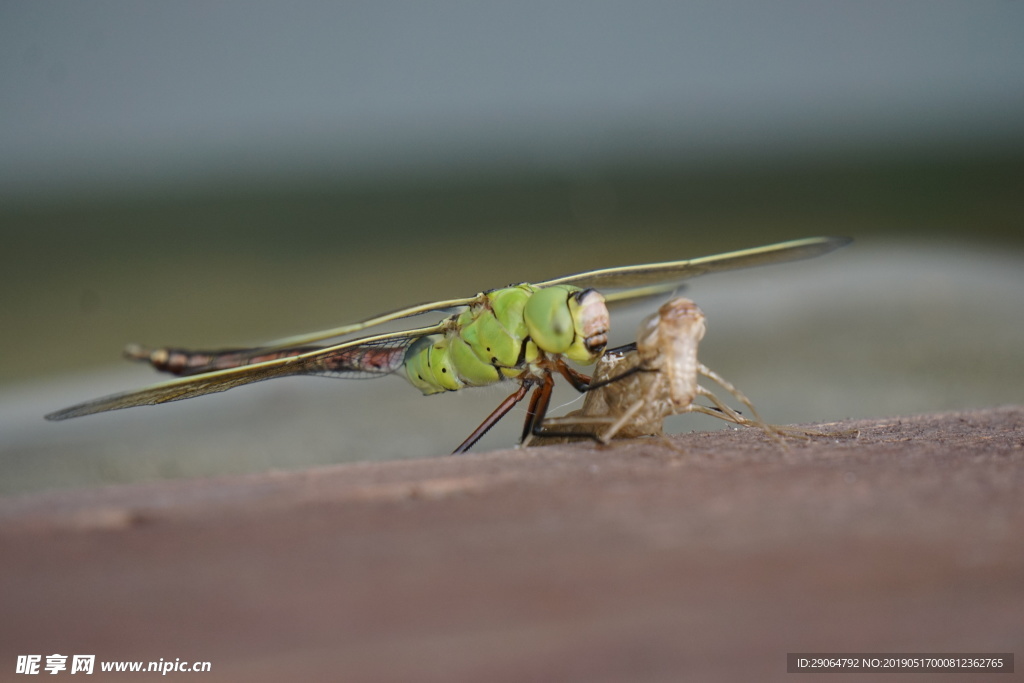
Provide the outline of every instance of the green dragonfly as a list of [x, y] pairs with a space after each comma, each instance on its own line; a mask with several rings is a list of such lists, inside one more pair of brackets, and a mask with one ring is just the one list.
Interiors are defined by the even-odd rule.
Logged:
[[[190, 351], [166, 348], [152, 350], [133, 345], [125, 350], [126, 357], [150, 363], [156, 369], [180, 376], [174, 380], [81, 403], [46, 415], [47, 420], [59, 420], [136, 406], [158, 404], [200, 396], [275, 377], [302, 375], [349, 377], [377, 377], [402, 371], [408, 381], [426, 395], [512, 380], [519, 387], [500, 404], [454, 452], [465, 452], [533, 389], [522, 437], [539, 432], [547, 411], [556, 373], [566, 378], [578, 390], [585, 391], [591, 379], [572, 368], [566, 361], [587, 365], [598, 361], [605, 349], [609, 327], [608, 304], [631, 301], [673, 292], [683, 280], [703, 274], [814, 257], [847, 245], [849, 237], [814, 237], [688, 260], [594, 270], [531, 284], [524, 283], [483, 292], [470, 297], [432, 302], [395, 310], [357, 323], [271, 342], [260, 347], [211, 351]], [[454, 310], [458, 312], [428, 326], [355, 338], [324, 346], [315, 343], [349, 336], [382, 324], [422, 314]], [[616, 290], [600, 293], [596, 288]]]

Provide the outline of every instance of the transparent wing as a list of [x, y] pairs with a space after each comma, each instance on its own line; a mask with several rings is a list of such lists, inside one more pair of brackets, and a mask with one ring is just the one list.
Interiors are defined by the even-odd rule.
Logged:
[[60, 420], [130, 407], [165, 403], [223, 391], [242, 385], [282, 376], [311, 375], [353, 377], [381, 376], [392, 373], [403, 365], [405, 350], [417, 340], [425, 336], [444, 332], [451, 325], [449, 320], [433, 326], [367, 337], [292, 356], [176, 379], [144, 388], [110, 395], [75, 405], [46, 415], [47, 420]]
[[265, 344], [261, 344], [259, 348], [265, 351], [306, 344], [349, 335], [372, 327], [408, 317], [433, 312], [449, 312], [453, 309], [471, 305], [479, 300], [480, 294], [472, 297], [425, 303], [389, 312], [361, 321], [330, 329], [274, 340]]
[[624, 304], [637, 304], [638, 300], [660, 298], [667, 294], [677, 293], [686, 287], [678, 281], [611, 291], [601, 291], [607, 304], [612, 307]]
[[[798, 240], [689, 260], [602, 269], [562, 277], [538, 283], [539, 288], [562, 283], [584, 287], [607, 288], [638, 288], [634, 291], [605, 293], [607, 301], [614, 302], [659, 295], [675, 291], [679, 281], [707, 273], [808, 258], [823, 254], [848, 244], [852, 240], [844, 237], [818, 237]], [[359, 332], [372, 327], [408, 317], [434, 312], [446, 312], [478, 302], [480, 294], [470, 297], [425, 303], [399, 309], [357, 322], [330, 329], [274, 340], [258, 347], [263, 352], [336, 338]]]
[[559, 284], [569, 284], [586, 288], [637, 288], [624, 292], [605, 294], [609, 300], [616, 301], [655, 295], [673, 291], [679, 281], [708, 273], [803, 259], [824, 254], [849, 244], [852, 240], [845, 237], [814, 237], [693, 259], [632, 266], [608, 268], [586, 272], [537, 283], [539, 288]]

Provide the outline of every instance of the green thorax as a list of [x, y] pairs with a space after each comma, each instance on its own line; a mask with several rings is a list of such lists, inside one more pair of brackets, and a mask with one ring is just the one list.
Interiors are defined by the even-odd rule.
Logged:
[[406, 370], [409, 380], [425, 394], [457, 390], [467, 386], [486, 386], [502, 380], [537, 372], [535, 365], [546, 354], [561, 354], [584, 364], [595, 361], [597, 356], [585, 348], [580, 335], [579, 306], [576, 295], [580, 289], [569, 284], [541, 288], [525, 283], [484, 293], [455, 319], [451, 329], [443, 334], [433, 335], [418, 340], [406, 353]]

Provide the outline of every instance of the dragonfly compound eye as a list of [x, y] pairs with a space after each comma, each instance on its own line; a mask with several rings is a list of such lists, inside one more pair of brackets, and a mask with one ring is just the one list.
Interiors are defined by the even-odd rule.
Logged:
[[540, 349], [549, 353], [565, 353], [573, 343], [575, 335], [575, 328], [571, 306], [567, 303], [571, 298], [571, 293], [576, 289], [562, 285], [556, 285], [535, 291], [527, 302], [524, 309], [524, 320], [531, 338]]

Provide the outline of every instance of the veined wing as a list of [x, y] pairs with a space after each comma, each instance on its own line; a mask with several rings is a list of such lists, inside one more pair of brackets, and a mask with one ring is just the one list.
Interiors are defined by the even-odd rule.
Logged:
[[299, 375], [344, 376], [368, 376], [389, 374], [400, 368], [404, 362], [404, 351], [415, 341], [425, 336], [444, 332], [451, 324], [447, 320], [433, 326], [361, 338], [296, 355], [177, 379], [157, 384], [141, 389], [118, 393], [79, 404], [46, 415], [47, 420], [60, 420], [130, 407], [165, 403], [223, 391], [242, 385], [282, 376]]
[[674, 283], [708, 273], [803, 259], [824, 254], [849, 244], [852, 240], [845, 237], [814, 237], [693, 259], [633, 266], [617, 267], [595, 270], [536, 283], [540, 288], [564, 283], [586, 288], [638, 288], [625, 292], [606, 294], [606, 298], [613, 301], [649, 296], [674, 290]]
[[[582, 287], [609, 288], [637, 287], [635, 291], [605, 293], [608, 300], [612, 302], [666, 293], [676, 290], [676, 282], [707, 273], [802, 259], [824, 254], [850, 243], [852, 239], [844, 237], [814, 237], [688, 260], [601, 269], [562, 277], [535, 284], [541, 288], [557, 284], [570, 284]], [[361, 321], [330, 329], [276, 340], [260, 346], [261, 350], [271, 350], [321, 341], [351, 334], [379, 325], [412, 316], [472, 305], [479, 300], [480, 294], [470, 297], [425, 303], [399, 309]]]
[[471, 297], [425, 303], [400, 309], [386, 313], [361, 321], [330, 329], [279, 339], [260, 345], [259, 350], [264, 351], [273, 350], [291, 346], [298, 346], [352, 334], [376, 326], [404, 318], [432, 312], [443, 312], [451, 309], [470, 305], [478, 301], [480, 295], [475, 295]]
[[[808, 258], [823, 254], [846, 245], [853, 240], [843, 237], [817, 237], [786, 242], [689, 260], [602, 269], [562, 277], [535, 284], [540, 287], [562, 284], [570, 284], [582, 287], [611, 288], [636, 287], [636, 291], [604, 292], [608, 301], [613, 302], [658, 295], [674, 291], [679, 281], [706, 273]], [[480, 299], [480, 294], [470, 297], [425, 303], [399, 309], [357, 322], [329, 329], [275, 340], [259, 346], [260, 353], [336, 338], [362, 331], [375, 326], [412, 316], [472, 305]]]

